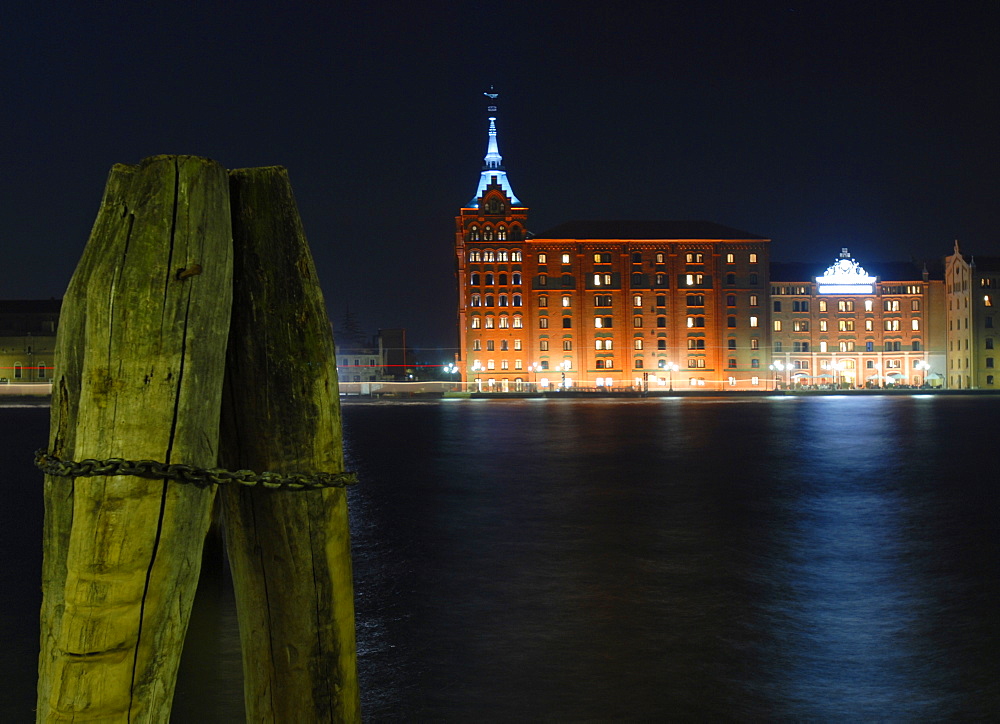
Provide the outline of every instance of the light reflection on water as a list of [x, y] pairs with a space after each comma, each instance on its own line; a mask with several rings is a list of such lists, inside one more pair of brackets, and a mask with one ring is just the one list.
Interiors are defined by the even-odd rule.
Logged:
[[[428, 404], [351, 404], [344, 407], [346, 452], [363, 483], [350, 493], [358, 618], [359, 669], [367, 721], [615, 721], [663, 719], [894, 720], [990, 719], [1000, 713], [996, 600], [1000, 592], [994, 398], [817, 397], [813, 398], [560, 401], [446, 401]], [[239, 720], [238, 639], [227, 577], [218, 571], [204, 580], [193, 627], [198, 641], [186, 654], [173, 720]]]

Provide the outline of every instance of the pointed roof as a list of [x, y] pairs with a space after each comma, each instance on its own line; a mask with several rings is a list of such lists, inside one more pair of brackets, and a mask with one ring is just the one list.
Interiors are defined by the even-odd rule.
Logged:
[[476, 193], [466, 207], [474, 207], [478, 205], [478, 200], [485, 192], [489, 184], [495, 181], [509, 197], [512, 205], [520, 206], [521, 202], [515, 195], [511, 187], [498, 149], [496, 123], [496, 99], [498, 95], [491, 86], [490, 91], [483, 94], [490, 99], [487, 107], [489, 124], [487, 152], [484, 158], [484, 163]]

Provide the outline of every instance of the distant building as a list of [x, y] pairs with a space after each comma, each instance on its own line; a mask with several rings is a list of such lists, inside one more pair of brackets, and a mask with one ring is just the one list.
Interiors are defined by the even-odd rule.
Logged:
[[967, 388], [998, 389], [997, 367], [998, 335], [999, 329], [996, 312], [1000, 290], [1000, 257], [964, 257], [956, 241], [952, 254], [945, 259], [945, 276], [947, 307], [947, 383], [950, 388], [959, 389]]
[[530, 387], [633, 388], [678, 385], [760, 389], [767, 352], [768, 239], [705, 221], [575, 221], [534, 236], [526, 233], [528, 208], [516, 197], [501, 163], [497, 140], [495, 95], [490, 94], [487, 154], [476, 194], [456, 218], [455, 246], [459, 292], [458, 309], [461, 379], [486, 391], [514, 391]]
[[834, 263], [819, 275], [807, 265], [771, 263], [771, 361], [768, 367], [774, 386], [883, 387], [889, 385], [942, 386], [945, 358], [944, 286], [939, 268], [933, 276], [927, 267], [910, 264], [887, 264], [865, 268], [853, 259], [845, 247]]
[[49, 382], [52, 375], [55, 343], [61, 300], [0, 300], [0, 384]]
[[867, 272], [845, 249], [828, 269], [770, 262], [768, 238], [705, 221], [573, 221], [535, 235], [527, 231], [528, 209], [514, 193], [498, 150], [496, 94], [489, 93], [487, 150], [475, 195], [456, 216], [455, 251], [458, 288], [459, 366], [463, 381], [475, 390], [503, 392], [532, 388], [653, 389], [665, 387], [760, 391], [778, 386], [853, 387], [914, 386], [993, 387], [995, 337], [992, 309], [1000, 274], [1000, 260], [965, 261], [956, 249], [945, 272], [940, 264], [881, 264]]

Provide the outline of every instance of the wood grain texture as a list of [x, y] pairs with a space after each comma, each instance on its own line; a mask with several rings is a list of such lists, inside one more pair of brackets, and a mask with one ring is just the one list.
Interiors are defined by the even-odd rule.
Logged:
[[[340, 413], [332, 331], [287, 174], [281, 167], [231, 171], [234, 248], [234, 301], [223, 404], [220, 461], [224, 467], [284, 472], [343, 471]], [[235, 584], [243, 653], [247, 720], [257, 722], [360, 721], [356, 668], [353, 594], [346, 494], [343, 489], [291, 492], [228, 487], [220, 492], [225, 518], [227, 545]]]
[[[163, 156], [112, 169], [92, 235], [65, 297], [57, 344], [50, 449], [64, 459], [119, 457], [216, 466], [218, 421], [231, 300], [232, 252], [227, 172], [216, 163], [193, 157]], [[168, 722], [177, 668], [199, 572], [214, 490], [126, 476], [69, 479], [47, 476], [45, 483], [46, 514], [37, 721]], [[197, 275], [182, 276], [196, 265], [201, 266]]]

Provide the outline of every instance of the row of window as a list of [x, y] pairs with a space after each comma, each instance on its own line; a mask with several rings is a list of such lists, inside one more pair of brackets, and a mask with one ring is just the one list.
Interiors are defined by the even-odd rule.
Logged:
[[[27, 370], [34, 370], [36, 379], [46, 379], [47, 375], [47, 370], [51, 370], [51, 367], [46, 367], [44, 363], [38, 363], [37, 367], [28, 367]], [[15, 363], [13, 366], [13, 379], [24, 379], [25, 375], [24, 374], [25, 369], [21, 363]]]
[[[710, 283], [707, 275], [700, 273], [686, 273], [682, 280], [684, 286], [691, 287], [703, 287]], [[594, 287], [606, 286], [617, 286], [616, 275], [611, 273], [601, 273], [593, 273], [592, 281]], [[668, 275], [664, 273], [655, 273], [652, 284], [656, 287], [668, 287]], [[640, 273], [633, 273], [631, 279], [632, 287], [641, 287], [647, 285], [645, 275]], [[542, 273], [537, 276], [537, 283], [539, 287], [549, 286], [549, 274]], [[725, 285], [734, 286], [738, 283], [736, 273], [727, 273], [725, 277]], [[573, 286], [573, 276], [565, 274], [560, 277], [563, 286]], [[758, 284], [758, 276], [755, 272], [748, 275], [748, 286], [754, 286]]]
[[[782, 320], [773, 320], [773, 331], [778, 332], [784, 331], [805, 332], [810, 331], [810, 320], [792, 320], [790, 324]], [[900, 331], [904, 328], [903, 320], [896, 318], [883, 320], [883, 331]], [[837, 319], [837, 329], [841, 332], [852, 332], [856, 330], [856, 319]], [[921, 329], [920, 319], [910, 319], [909, 327], [913, 332]], [[827, 320], [818, 320], [819, 332], [826, 332], [831, 330]], [[864, 322], [864, 331], [874, 331], [874, 320], [867, 318]]]
[[[481, 360], [473, 360], [472, 367], [473, 371], [498, 369], [503, 370], [511, 369], [510, 360], [500, 359], [499, 368], [495, 359], [486, 359], [485, 366]], [[594, 369], [615, 369], [614, 359], [609, 357], [594, 359]], [[706, 359], [702, 357], [688, 357], [687, 362], [688, 369], [704, 369], [708, 366]], [[536, 368], [540, 371], [546, 371], [550, 369], [548, 360], [541, 360]], [[633, 369], [644, 369], [644, 360], [636, 357], [633, 361]], [[513, 370], [524, 370], [523, 360], [516, 358], [513, 362]], [[737, 362], [736, 358], [730, 358], [727, 363], [728, 368], [733, 369], [737, 368]], [[666, 360], [658, 360], [657, 369], [668, 369], [668, 364]], [[750, 367], [756, 369], [760, 367], [760, 359], [751, 359]], [[800, 362], [796, 361], [796, 369], [808, 369], [808, 362]]]
[[[685, 257], [685, 264], [702, 264], [706, 260], [703, 252], [686, 252]], [[612, 254], [607, 252], [597, 252], [593, 254], [593, 263], [602, 264], [612, 263]], [[656, 252], [653, 257], [654, 264], [664, 264], [666, 260], [666, 252]], [[640, 264], [643, 260], [642, 253], [634, 252], [631, 256], [632, 264]], [[571, 263], [571, 253], [560, 253], [560, 262], [565, 265]], [[538, 253], [537, 258], [538, 264], [546, 264], [548, 261], [546, 253]], [[736, 257], [734, 253], [727, 253], [724, 260], [730, 264], [735, 263]], [[758, 253], [749, 253], [748, 258], [749, 263], [758, 263]]]
[[510, 306], [515, 307], [521, 307], [523, 303], [523, 299], [521, 294], [514, 294], [509, 296], [502, 293], [495, 298], [492, 294], [482, 295], [477, 293], [470, 296], [470, 306], [475, 307], [491, 307], [495, 306], [504, 307]]
[[[921, 285], [881, 285], [881, 293], [884, 295], [901, 294], [912, 295], [920, 295], [923, 291]], [[805, 285], [796, 285], [794, 286], [771, 286], [771, 294], [774, 296], [810, 295], [810, 287]], [[819, 300], [821, 304], [826, 304], [826, 300]]]
[[[856, 348], [856, 342], [849, 340], [843, 340], [836, 343], [836, 350], [840, 352], [854, 352]], [[793, 342], [792, 352], [810, 352], [810, 342], [802, 341]], [[884, 351], [902, 351], [902, 341], [884, 341]], [[820, 341], [818, 352], [825, 353], [832, 349], [833, 345], [825, 341]], [[773, 346], [774, 352], [782, 352], [784, 348], [782, 341], [774, 341]], [[910, 347], [914, 351], [921, 351], [921, 340], [913, 340]], [[874, 352], [875, 343], [871, 341], [865, 341], [865, 352]]]
[[[504, 226], [493, 227], [488, 225], [481, 228], [477, 225], [472, 225], [469, 229], [469, 241], [506, 241], [508, 238], [508, 229]], [[520, 227], [516, 226], [511, 226], [509, 232], [511, 240], [521, 240], [522, 234]]]
[[[901, 312], [901, 305], [906, 302], [897, 299], [883, 300], [883, 310], [887, 312]], [[837, 300], [837, 312], [855, 312], [855, 300], [849, 299]], [[810, 308], [810, 302], [806, 300], [795, 300], [790, 303], [790, 312], [808, 312]], [[774, 300], [773, 305], [774, 312], [782, 312], [784, 303], [785, 311], [789, 311], [789, 302], [783, 302], [779, 300]], [[874, 300], [866, 298], [863, 302], [864, 312], [874, 312]], [[821, 298], [818, 302], [818, 308], [820, 312], [828, 312], [829, 301]], [[921, 307], [919, 299], [910, 299], [910, 307], [911, 311], [919, 311]]]
[[[492, 272], [488, 272], [482, 275], [478, 272], [471, 272], [469, 276], [469, 282], [471, 286], [479, 286], [481, 283], [487, 286], [499, 285], [504, 286], [508, 284], [508, 275], [505, 273], [500, 273], [495, 276]], [[511, 285], [522, 285], [522, 276], [520, 272], [513, 272], [509, 277]]]
[[471, 250], [469, 253], [469, 262], [522, 262], [522, 252], [519, 250], [509, 250], [501, 249], [499, 250]]
[[502, 329], [509, 328], [513, 328], [518, 329], [523, 327], [523, 318], [519, 315], [514, 315], [512, 319], [506, 315], [500, 315], [497, 317], [490, 315], [484, 317], [476, 316], [471, 317], [470, 329], [476, 329], [483, 328], [487, 329], [498, 328]]
[[[594, 307], [613, 307], [613, 295], [594, 295]], [[705, 307], [705, 295], [686, 295], [686, 302], [688, 307]], [[656, 307], [665, 307], [667, 302], [667, 295], [655, 295], [654, 300]], [[643, 308], [643, 296], [637, 293], [633, 298], [633, 306], [637, 308]], [[564, 294], [561, 298], [561, 307], [572, 307], [572, 297]], [[727, 306], [737, 306], [737, 295], [727, 295], [726, 300]], [[540, 295], [538, 299], [538, 307], [548, 307], [548, 296]], [[758, 295], [749, 295], [749, 305], [753, 307], [758, 306]]]

